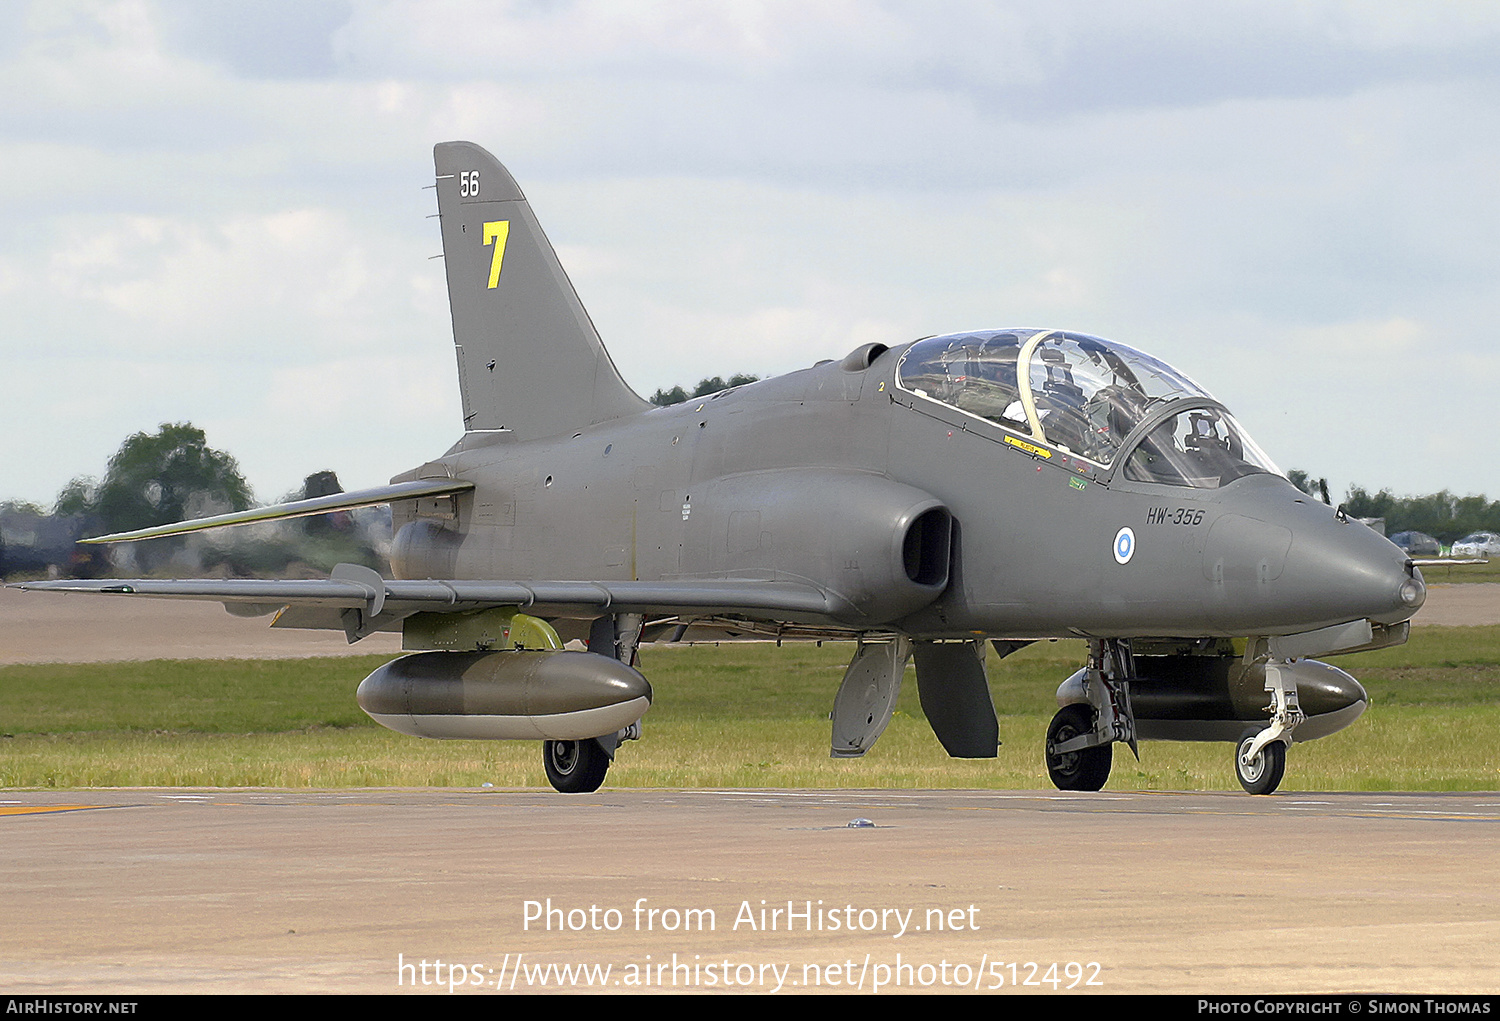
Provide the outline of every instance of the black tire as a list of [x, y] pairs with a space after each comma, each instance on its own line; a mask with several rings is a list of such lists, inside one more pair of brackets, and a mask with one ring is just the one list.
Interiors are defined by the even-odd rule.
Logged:
[[1284, 775], [1286, 762], [1286, 744], [1278, 740], [1267, 744], [1261, 751], [1256, 761], [1247, 767], [1243, 761], [1244, 753], [1256, 735], [1249, 735], [1242, 739], [1235, 749], [1235, 769], [1238, 780], [1246, 792], [1256, 795], [1273, 793], [1278, 787]]
[[1094, 726], [1094, 713], [1091, 707], [1079, 704], [1064, 706], [1053, 718], [1047, 732], [1045, 757], [1050, 779], [1059, 790], [1098, 791], [1105, 785], [1112, 767], [1112, 743], [1061, 754], [1054, 753], [1052, 749], [1055, 745], [1084, 734], [1092, 733]]
[[543, 745], [544, 768], [549, 781], [556, 790], [563, 793], [588, 793], [596, 791], [602, 784], [610, 764], [610, 759], [596, 739], [587, 739], [582, 741], [546, 741]]

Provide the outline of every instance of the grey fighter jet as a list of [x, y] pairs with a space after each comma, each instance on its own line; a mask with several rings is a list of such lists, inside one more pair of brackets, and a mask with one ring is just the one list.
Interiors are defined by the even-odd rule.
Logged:
[[1310, 657], [1400, 644], [1426, 592], [1413, 560], [1383, 537], [1294, 488], [1221, 404], [1182, 372], [1134, 349], [1086, 334], [1039, 328], [982, 330], [858, 348], [838, 359], [664, 409], [645, 403], [621, 379], [518, 185], [488, 152], [467, 142], [435, 146], [437, 196], [462, 398], [464, 433], [444, 455], [394, 478], [389, 486], [100, 538], [117, 542], [389, 502], [393, 508], [392, 579], [345, 564], [325, 580], [40, 582], [24, 588], [215, 600], [237, 614], [275, 614], [272, 627], [343, 629], [352, 643], [376, 631], [400, 631], [408, 654], [379, 668], [359, 685], [358, 702], [380, 724], [425, 737], [541, 740], [548, 779], [561, 792], [596, 790], [622, 741], [636, 737], [652, 688], [634, 667], [639, 642], [734, 638], [849, 641], [855, 650], [832, 707], [832, 755], [862, 756], [889, 723], [907, 660], [914, 658], [921, 705], [939, 740], [952, 757], [994, 757], [999, 729], [986, 678], [985, 642], [1002, 657], [1042, 637], [1083, 637], [1090, 647], [1086, 666], [1062, 682], [1043, 754], [1058, 788], [1097, 791], [1108, 779], [1114, 743], [1153, 739], [1229, 741], [1244, 789], [1267, 794], [1280, 784], [1290, 743], [1325, 736], [1355, 721], [1369, 701], [1354, 677]]

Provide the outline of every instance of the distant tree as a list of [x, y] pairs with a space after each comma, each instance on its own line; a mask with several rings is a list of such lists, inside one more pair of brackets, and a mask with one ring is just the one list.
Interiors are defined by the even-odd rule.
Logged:
[[1447, 544], [1476, 531], [1500, 532], [1500, 501], [1491, 502], [1484, 495], [1457, 497], [1446, 490], [1427, 495], [1398, 497], [1386, 488], [1372, 495], [1360, 486], [1352, 486], [1344, 506], [1349, 515], [1362, 518], [1385, 518], [1387, 535], [1412, 530], [1425, 532]]
[[0, 578], [3, 578], [12, 567], [11, 563], [7, 560], [5, 535], [7, 522], [18, 519], [40, 521], [45, 517], [45, 511], [38, 505], [26, 501], [13, 500], [0, 503]]
[[59, 495], [56, 510], [59, 515], [79, 514], [97, 517], [97, 529], [108, 532], [125, 531], [181, 521], [192, 515], [250, 508], [252, 495], [232, 455], [207, 447], [205, 432], [188, 423], [163, 424], [157, 434], [137, 433], [127, 438], [109, 462], [102, 482], [82, 477], [73, 479]]
[[330, 470], [323, 470], [307, 475], [304, 481], [299, 499], [310, 499], [343, 493], [344, 491], [335, 471]]
[[73, 516], [86, 516], [92, 514], [98, 480], [85, 476], [77, 476], [69, 482], [59, 494], [54, 507], [54, 514], [60, 517]]
[[0, 503], [0, 513], [15, 513], [31, 515], [40, 518], [46, 515], [45, 510], [39, 505], [28, 501], [18, 500], [9, 500]]
[[[310, 499], [338, 494], [344, 491], [335, 472], [331, 470], [324, 470], [310, 474], [306, 477], [298, 499]], [[351, 518], [346, 511], [338, 514], [324, 515], [317, 515], [302, 519], [302, 528], [308, 535], [324, 535], [341, 526], [346, 529]]]
[[90, 577], [96, 570], [95, 561], [103, 562], [101, 551], [76, 545], [76, 541], [89, 519], [81, 515], [52, 515], [34, 503], [22, 501], [6, 501], [0, 504], [0, 574], [15, 572], [33, 573], [54, 570], [78, 577]]
[[650, 398], [651, 403], [661, 407], [669, 406], [685, 402], [690, 397], [680, 384], [670, 390], [658, 389]]
[[1292, 469], [1287, 472], [1288, 479], [1301, 491], [1316, 498], [1325, 503], [1330, 503], [1328, 488], [1326, 478], [1314, 479], [1306, 472], [1296, 469]]
[[669, 390], [658, 389], [650, 398], [651, 403], [664, 407], [685, 402], [694, 398], [708, 396], [730, 388], [758, 381], [758, 376], [746, 374], [734, 374], [727, 382], [719, 376], [702, 379], [690, 394], [680, 384]]

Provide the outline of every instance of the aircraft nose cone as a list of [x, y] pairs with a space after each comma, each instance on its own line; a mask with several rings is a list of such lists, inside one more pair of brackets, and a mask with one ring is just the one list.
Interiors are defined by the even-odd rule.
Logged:
[[1245, 631], [1264, 628], [1308, 630], [1361, 619], [1392, 625], [1411, 618], [1426, 600], [1426, 584], [1405, 553], [1365, 525], [1334, 514], [1326, 505], [1312, 503], [1280, 480], [1267, 480], [1242, 488], [1238, 500], [1217, 519], [1207, 535], [1203, 549], [1203, 567], [1213, 614], [1222, 625]]
[[1288, 565], [1297, 564], [1293, 580], [1308, 601], [1325, 604], [1329, 614], [1347, 619], [1365, 617], [1379, 623], [1393, 624], [1410, 619], [1425, 602], [1426, 584], [1405, 553], [1369, 528], [1356, 522], [1328, 519], [1305, 528], [1293, 544]]

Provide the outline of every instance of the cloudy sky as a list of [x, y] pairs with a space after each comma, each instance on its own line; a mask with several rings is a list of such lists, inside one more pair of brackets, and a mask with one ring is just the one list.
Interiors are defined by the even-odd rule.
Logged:
[[190, 420], [234, 456], [262, 501], [278, 500], [311, 471], [334, 468], [349, 489], [372, 485], [441, 453], [462, 430], [431, 184], [433, 142], [469, 138], [496, 154], [521, 182], [623, 374], [641, 393], [714, 374], [785, 372], [863, 344], [987, 326], [1058, 326], [1115, 338], [1173, 362], [1226, 402], [1279, 465], [1327, 476], [1337, 498], [1350, 486], [1500, 495], [1500, 400], [1500, 4], [1481, 2], [873, 2], [420, 2], [0, 0], [0, 493], [48, 504], [73, 475], [99, 475], [125, 435]]

